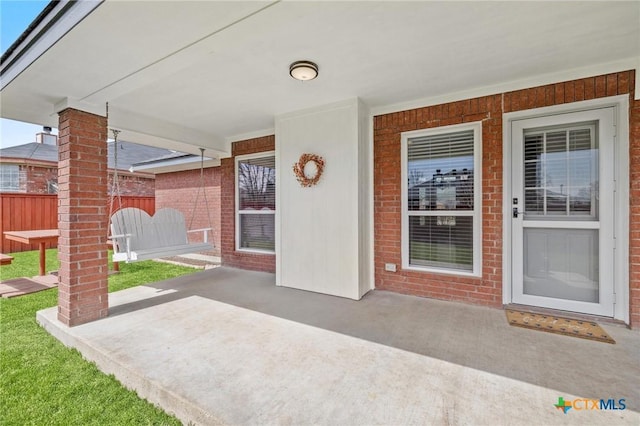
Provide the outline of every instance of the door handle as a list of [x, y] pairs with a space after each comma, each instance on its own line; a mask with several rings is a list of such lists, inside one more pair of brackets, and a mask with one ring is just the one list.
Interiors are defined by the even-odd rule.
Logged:
[[517, 207], [513, 207], [512, 210], [512, 217], [514, 218], [518, 218], [518, 215], [522, 212], [519, 212]]

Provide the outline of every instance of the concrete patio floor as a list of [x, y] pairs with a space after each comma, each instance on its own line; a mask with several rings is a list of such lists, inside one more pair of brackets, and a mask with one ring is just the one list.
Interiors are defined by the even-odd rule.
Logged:
[[[66, 345], [74, 347], [106, 373], [114, 374], [123, 384], [187, 423], [204, 424], [366, 425], [375, 424], [511, 424], [640, 424], [640, 333], [613, 324], [601, 324], [616, 341], [615, 345], [510, 327], [502, 310], [375, 291], [356, 301], [274, 286], [274, 274], [243, 271], [224, 267], [110, 294], [110, 317], [69, 329], [56, 320], [56, 307], [38, 312], [38, 322]], [[554, 407], [560, 396], [569, 401], [577, 398], [626, 400], [626, 410], [570, 410], [565, 414]]]

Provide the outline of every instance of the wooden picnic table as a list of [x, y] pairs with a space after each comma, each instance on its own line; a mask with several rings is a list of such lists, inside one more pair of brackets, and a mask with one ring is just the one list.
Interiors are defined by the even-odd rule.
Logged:
[[26, 244], [38, 243], [39, 245], [40, 262], [39, 269], [39, 276], [45, 276], [46, 260], [46, 254], [45, 247], [47, 242], [57, 242], [59, 234], [58, 229], [48, 229], [46, 230], [9, 231], [5, 231], [4, 235], [6, 239]]
[[0, 253], [0, 265], [8, 265], [12, 263], [13, 257], [2, 253]]

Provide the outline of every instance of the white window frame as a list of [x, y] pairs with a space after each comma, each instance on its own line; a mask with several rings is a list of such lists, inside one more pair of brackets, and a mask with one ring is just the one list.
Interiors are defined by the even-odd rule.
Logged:
[[[482, 277], [482, 253], [482, 121], [405, 132], [401, 133], [401, 189], [402, 219], [401, 224], [402, 230], [401, 241], [402, 269], [463, 276]], [[466, 215], [473, 216], [473, 266], [472, 271], [464, 271], [442, 267], [410, 265], [409, 260], [409, 216], [422, 216], [422, 213], [408, 210], [408, 141], [413, 138], [420, 137], [438, 135], [469, 130], [473, 130], [474, 134], [474, 211], [456, 211], [455, 215]], [[437, 212], [446, 215], [447, 211]]]
[[[239, 177], [239, 163], [243, 161], [257, 158], [272, 157], [275, 159], [275, 151], [267, 151], [257, 153], [235, 156], [235, 167], [234, 171], [235, 187], [235, 250], [240, 252], [262, 254], [271, 254], [275, 255], [275, 250], [269, 250], [250, 248], [244, 248], [240, 246], [240, 214], [269, 214], [274, 215], [274, 227], [275, 225], [275, 216], [277, 208], [273, 211], [259, 210], [240, 210], [239, 187], [238, 181]], [[274, 244], [275, 242], [275, 230], [274, 232]], [[276, 177], [278, 172], [276, 167]], [[276, 195], [277, 193], [277, 185], [276, 187]]]
[[[4, 164], [0, 164], [0, 192], [25, 192], [21, 187], [23, 173], [20, 169], [20, 164], [6, 163]], [[17, 175], [16, 185], [11, 185], [11, 187], [4, 187], [8, 183], [14, 183], [13, 179], [7, 181], [5, 178], [5, 174]]]

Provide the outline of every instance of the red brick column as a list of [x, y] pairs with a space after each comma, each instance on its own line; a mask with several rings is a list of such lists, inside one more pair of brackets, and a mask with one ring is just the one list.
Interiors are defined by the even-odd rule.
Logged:
[[58, 224], [60, 235], [58, 247], [58, 256], [60, 261], [59, 276], [58, 319], [69, 327], [92, 321], [107, 316], [108, 308], [106, 229], [107, 217], [107, 125], [106, 118], [69, 108], [59, 112]]

